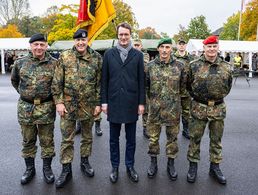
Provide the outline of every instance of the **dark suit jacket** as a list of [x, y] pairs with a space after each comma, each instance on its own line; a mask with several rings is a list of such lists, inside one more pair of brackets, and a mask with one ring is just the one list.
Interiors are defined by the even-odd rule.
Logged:
[[101, 103], [108, 103], [108, 116], [107, 120], [114, 123], [130, 123], [134, 122], [138, 120], [138, 105], [145, 105], [145, 98], [144, 75], [144, 68], [143, 53], [133, 48], [129, 51], [128, 56], [125, 62], [123, 63], [120, 57], [119, 50], [115, 47], [105, 52], [104, 57], [102, 68], [101, 95]]

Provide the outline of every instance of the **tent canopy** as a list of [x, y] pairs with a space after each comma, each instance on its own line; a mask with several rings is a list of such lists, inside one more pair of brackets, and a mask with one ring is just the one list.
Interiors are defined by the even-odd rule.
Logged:
[[[94, 40], [91, 47], [95, 50], [103, 51], [107, 49], [111, 48], [117, 44], [117, 40], [115, 39], [110, 39], [106, 40]], [[63, 50], [72, 48], [74, 41], [56, 41], [51, 45], [50, 50]], [[147, 50], [151, 50], [156, 51], [157, 46], [160, 39], [142, 39], [143, 49]], [[174, 43], [173, 46], [175, 46]]]
[[0, 38], [0, 50], [26, 50], [30, 48], [29, 41], [30, 38]]
[[[219, 47], [221, 52], [240, 52], [247, 53], [251, 52], [254, 53], [258, 52], [258, 42], [256, 41], [234, 41], [224, 40], [220, 40], [219, 43]], [[203, 45], [202, 41], [204, 40], [196, 39], [190, 39], [187, 46], [187, 52], [188, 50], [191, 54], [192, 51], [203, 51]]]

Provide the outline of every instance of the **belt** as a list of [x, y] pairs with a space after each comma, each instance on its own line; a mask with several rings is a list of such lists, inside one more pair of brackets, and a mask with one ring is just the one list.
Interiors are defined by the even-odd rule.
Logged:
[[195, 101], [206, 105], [211, 106], [218, 105], [224, 102], [224, 100], [222, 99], [218, 100], [214, 101], [216, 100], [209, 100], [207, 101], [201, 100], [197, 98], [193, 98]]
[[53, 95], [49, 96], [45, 99], [36, 98], [34, 99], [33, 100], [22, 97], [20, 97], [20, 99], [28, 103], [35, 104], [33, 105], [38, 105], [46, 102], [51, 101], [53, 100], [53, 96], [51, 96]]

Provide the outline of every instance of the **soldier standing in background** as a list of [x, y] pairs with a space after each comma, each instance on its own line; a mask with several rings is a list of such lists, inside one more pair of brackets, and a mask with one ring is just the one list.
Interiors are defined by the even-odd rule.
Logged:
[[[142, 49], [142, 41], [139, 39], [135, 39], [137, 40], [134, 40], [133, 44], [134, 48], [140, 51], [142, 51], [144, 59], [144, 63], [145, 71], [146, 73], [146, 66], [150, 59], [150, 57], [148, 53], [147, 52], [143, 52]], [[147, 138], [149, 138], [148, 131], [146, 127], [147, 125], [148, 109], [148, 100], [146, 96], [146, 102], [144, 114], [142, 115], [143, 131], [143, 135]]]
[[189, 125], [190, 129], [190, 141], [188, 153], [188, 159], [190, 163], [189, 170], [187, 176], [187, 181], [191, 183], [195, 182], [197, 174], [197, 164], [200, 159], [200, 145], [203, 134], [207, 124], [209, 125], [210, 149], [209, 148], [210, 156], [210, 175], [214, 177], [220, 184], [226, 184], [226, 180], [221, 171], [219, 165], [222, 160], [222, 148], [221, 141], [224, 129], [224, 119], [226, 116], [226, 106], [223, 99], [229, 94], [232, 84], [232, 74], [231, 65], [224, 61], [218, 56], [219, 46], [219, 41], [217, 36], [210, 36], [203, 41], [204, 54], [198, 59], [191, 62], [189, 67], [189, 71], [187, 84], [187, 88], [190, 94], [193, 99], [190, 108], [190, 112], [191, 116]]
[[23, 143], [22, 156], [25, 160], [26, 170], [21, 179], [21, 184], [27, 184], [32, 180], [35, 174], [35, 158], [37, 150], [36, 142], [38, 134], [41, 150], [41, 157], [43, 160], [43, 173], [46, 183], [53, 183], [55, 179], [51, 166], [52, 159], [55, 155], [54, 148], [54, 123], [56, 115], [55, 106], [51, 92], [51, 86], [55, 68], [57, 64], [57, 60], [50, 56], [50, 54], [46, 51], [48, 46], [46, 38], [43, 34], [34, 34], [29, 41], [31, 49], [31, 52], [26, 56], [17, 60], [16, 61], [12, 70], [11, 77], [11, 81], [13, 86], [20, 95], [18, 103], [18, 120], [21, 127], [21, 132], [23, 139]]
[[146, 78], [146, 83], [147, 95], [149, 99], [149, 112], [147, 125], [149, 136], [149, 149], [148, 153], [151, 158], [151, 163], [147, 172], [149, 178], [153, 178], [156, 174], [158, 169], [157, 162], [157, 156], [160, 152], [159, 141], [162, 126], [166, 127], [167, 142], [166, 145], [166, 154], [168, 158], [167, 165], [167, 170], [170, 180], [177, 180], [177, 173], [174, 166], [174, 159], [177, 157], [178, 149], [177, 137], [179, 132], [180, 116], [181, 109], [180, 106], [181, 91], [185, 91], [186, 77], [186, 73], [184, 69], [184, 65], [179, 61], [175, 60], [171, 54], [172, 52], [172, 40], [168, 38], [164, 39], [161, 39], [157, 47], [160, 55], [157, 57], [147, 65]]
[[81, 156], [81, 169], [84, 174], [89, 177], [94, 177], [94, 171], [89, 162], [88, 158], [91, 154], [92, 146], [92, 127], [94, 120], [94, 116], [97, 116], [101, 112], [100, 101], [100, 83], [102, 59], [101, 55], [87, 46], [88, 41], [87, 36], [87, 31], [80, 29], [75, 32], [74, 37], [74, 47], [61, 53], [58, 65], [56, 69], [53, 81], [52, 88], [53, 95], [57, 111], [61, 117], [61, 128], [62, 138], [60, 156], [60, 161], [63, 167], [60, 177], [56, 180], [56, 187], [59, 188], [63, 187], [72, 177], [72, 168], [71, 164], [73, 159], [74, 147], [73, 148], [76, 123], [76, 120], [80, 120], [82, 129], [81, 138], [80, 154]]
[[[183, 129], [182, 134], [185, 138], [190, 139], [189, 134], [189, 129], [188, 124], [190, 113], [189, 115], [190, 103], [191, 99], [189, 94], [186, 89], [181, 95], [181, 99], [182, 115], [182, 119]], [[177, 46], [177, 50], [175, 54], [174, 55], [175, 58], [180, 61], [184, 64], [185, 70], [188, 70], [188, 68], [190, 61], [194, 60], [193, 59], [190, 54], [186, 51], [186, 47], [187, 45], [185, 40], [180, 38], [178, 41]]]

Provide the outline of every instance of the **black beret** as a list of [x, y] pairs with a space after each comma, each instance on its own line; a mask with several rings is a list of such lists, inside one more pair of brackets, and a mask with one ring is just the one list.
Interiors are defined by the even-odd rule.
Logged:
[[37, 33], [33, 35], [32, 35], [29, 41], [29, 43], [32, 43], [36, 41], [40, 41], [47, 42], [47, 40], [45, 36], [43, 35], [45, 34]]
[[86, 30], [82, 29], [78, 29], [74, 34], [73, 38], [75, 39], [82, 38], [86, 38], [88, 34]]

